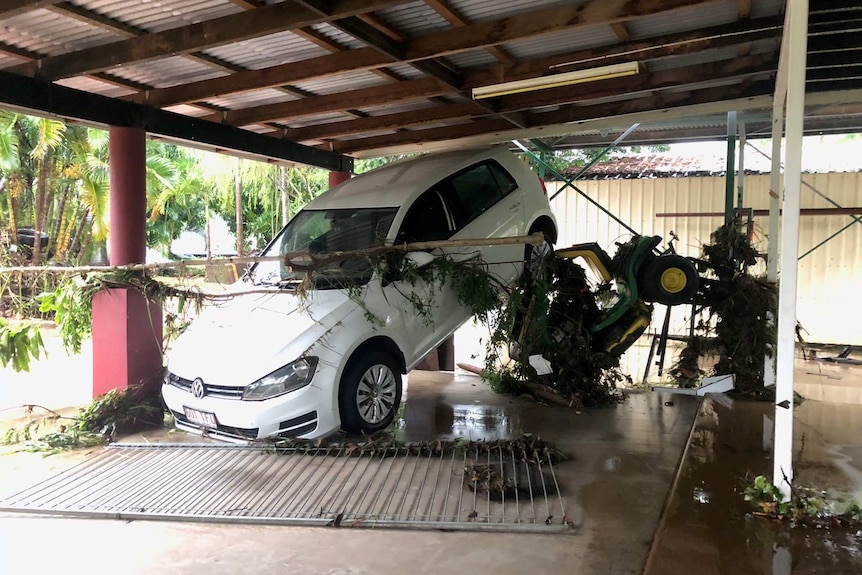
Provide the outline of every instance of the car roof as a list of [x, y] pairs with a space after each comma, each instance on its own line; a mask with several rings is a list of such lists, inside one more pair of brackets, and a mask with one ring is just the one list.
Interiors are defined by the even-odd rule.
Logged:
[[509, 153], [504, 146], [496, 146], [453, 151], [422, 155], [391, 163], [355, 177], [329, 190], [309, 203], [305, 209], [329, 209], [373, 207], [397, 207], [410, 203], [423, 192], [448, 175], [482, 159], [495, 157]]

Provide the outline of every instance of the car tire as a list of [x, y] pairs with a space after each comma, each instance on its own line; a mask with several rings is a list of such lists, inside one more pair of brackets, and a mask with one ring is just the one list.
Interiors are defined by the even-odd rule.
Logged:
[[547, 232], [539, 230], [531, 230], [529, 236], [541, 231], [545, 239], [543, 243], [537, 246], [530, 244], [525, 244], [523, 275], [529, 278], [537, 277], [540, 278], [544, 277], [544, 263], [547, 257], [553, 253], [553, 245]]
[[639, 276], [639, 286], [644, 300], [656, 302], [665, 305], [675, 305], [691, 301], [697, 293], [699, 282], [699, 276], [692, 262], [679, 254], [670, 254], [657, 257], [646, 264]]
[[401, 400], [402, 390], [402, 379], [398, 364], [389, 354], [379, 351], [373, 351], [354, 358], [347, 367], [341, 379], [339, 390], [339, 405], [342, 428], [349, 433], [372, 433], [387, 428], [393, 421]]

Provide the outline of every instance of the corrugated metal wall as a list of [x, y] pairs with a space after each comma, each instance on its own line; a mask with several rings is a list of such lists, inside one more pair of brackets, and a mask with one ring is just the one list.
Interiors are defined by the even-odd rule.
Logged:
[[[655, 217], [661, 213], [704, 212], [724, 212], [725, 181], [722, 177], [612, 180], [582, 180], [575, 185], [640, 233], [670, 238], [669, 232], [674, 231], [680, 237], [676, 251], [691, 256], [699, 256], [702, 243], [708, 242], [710, 233], [722, 223], [722, 217]], [[840, 235], [800, 261], [799, 280], [798, 319], [808, 333], [808, 341], [862, 345], [862, 304], [853, 297], [862, 293], [862, 225], [852, 225]], [[596, 241], [613, 254], [615, 241], [625, 241], [630, 236], [627, 231], [573, 190], [567, 189], [551, 203], [560, 228], [559, 248], [581, 242]], [[803, 181], [844, 207], [862, 206], [862, 173], [804, 174]], [[800, 255], [852, 221], [851, 216], [802, 216], [800, 235]], [[769, 175], [745, 176], [745, 206], [757, 209], [769, 208]], [[627, 355], [623, 368], [640, 382], [650, 341], [645, 337]], [[802, 208], [823, 208], [834, 207], [803, 184]], [[768, 219], [764, 216], [755, 218], [757, 247], [765, 253]], [[673, 312], [675, 330], [681, 334], [690, 308], [678, 307]], [[653, 317], [653, 328], [660, 329], [664, 314], [660, 307]], [[558, 182], [548, 182], [549, 193], [553, 194], [562, 184]]]

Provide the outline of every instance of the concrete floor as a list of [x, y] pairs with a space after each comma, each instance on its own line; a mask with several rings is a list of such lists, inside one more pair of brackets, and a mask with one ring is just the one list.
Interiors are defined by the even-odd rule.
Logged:
[[[523, 573], [528, 571], [576, 573], [730, 574], [862, 573], [861, 532], [792, 529], [750, 517], [740, 495], [746, 476], [771, 473], [771, 404], [736, 402], [728, 406], [708, 400], [700, 406], [695, 398], [641, 393], [612, 408], [577, 414], [564, 408], [544, 406], [525, 399], [495, 395], [477, 377], [415, 371], [410, 375], [403, 415], [395, 432], [405, 442], [451, 437], [490, 439], [535, 433], [575, 458], [561, 465], [561, 484], [575, 529], [563, 535], [250, 526], [136, 521], [87, 520], [7, 514], [0, 517], [0, 573], [79, 569], [92, 572], [149, 573], [282, 573], [288, 570], [311, 573]], [[797, 481], [862, 501], [862, 405], [806, 401], [795, 413], [795, 453]], [[19, 409], [3, 409], [24, 403], [41, 403], [54, 408], [88, 401], [90, 354], [68, 358], [57, 344], [49, 362], [37, 363], [29, 375], [0, 370], [0, 432], [25, 414]], [[50, 456], [24, 453], [0, 456], [0, 496], [15, 492], [97, 453], [98, 449]], [[797, 366], [797, 373], [842, 388], [838, 397], [833, 390], [808, 391], [847, 402], [862, 390], [862, 370], [812, 364]], [[196, 436], [164, 429], [124, 438], [130, 442], [205, 441]], [[801, 385], [817, 384], [799, 376]]]
[[[433, 573], [474, 572], [523, 573], [529, 570], [590, 574], [641, 572], [697, 409], [697, 399], [638, 392], [616, 407], [577, 414], [565, 408], [543, 406], [530, 400], [496, 395], [476, 377], [442, 373], [412, 372], [409, 377], [404, 415], [397, 425], [397, 435], [406, 442], [458, 436], [479, 439], [517, 437], [526, 432], [538, 435], [574, 458], [559, 465], [559, 478], [575, 528], [563, 535], [247, 526], [134, 521], [128, 522], [5, 515], [0, 522], [0, 573], [84, 567], [93, 572], [232, 573], [283, 573], [287, 568], [309, 573]], [[87, 457], [87, 452], [42, 458], [37, 453], [0, 457], [1, 493], [9, 493]], [[130, 437], [130, 441], [176, 440], [180, 434], [159, 432]]]

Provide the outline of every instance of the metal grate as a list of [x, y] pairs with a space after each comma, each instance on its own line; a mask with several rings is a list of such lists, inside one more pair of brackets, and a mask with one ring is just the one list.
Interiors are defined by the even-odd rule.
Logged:
[[302, 449], [167, 444], [109, 446], [103, 453], [23, 491], [0, 500], [0, 511], [106, 518], [301, 525], [362, 526], [515, 531], [567, 531], [568, 522], [554, 464], [548, 461], [520, 461], [498, 448], [474, 448], [413, 455], [406, 447], [392, 448], [375, 455], [351, 456], [350, 447]]

